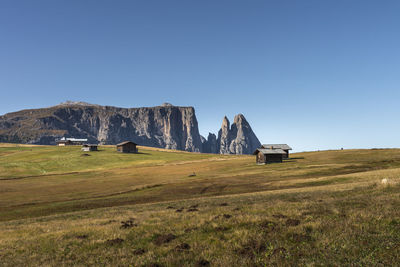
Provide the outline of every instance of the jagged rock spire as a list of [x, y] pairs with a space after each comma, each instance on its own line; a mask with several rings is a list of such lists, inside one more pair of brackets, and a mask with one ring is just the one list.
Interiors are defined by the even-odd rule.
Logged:
[[222, 154], [229, 154], [230, 133], [230, 124], [229, 120], [225, 115], [220, 129], [218, 135], [217, 143], [219, 147], [217, 147], [217, 151]]
[[230, 127], [228, 118], [226, 116], [224, 117], [221, 129], [218, 134], [217, 145], [218, 145], [217, 150], [221, 154], [251, 154], [257, 148], [261, 146], [260, 142], [252, 130], [249, 124], [242, 113], [235, 116], [233, 124]]

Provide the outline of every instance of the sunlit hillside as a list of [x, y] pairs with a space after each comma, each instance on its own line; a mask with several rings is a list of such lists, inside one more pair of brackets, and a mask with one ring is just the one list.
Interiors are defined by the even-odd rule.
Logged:
[[139, 154], [123, 154], [116, 152], [114, 147], [100, 147], [98, 152], [82, 152], [78, 146], [63, 147], [2, 144], [0, 148], [0, 255], [0, 265], [15, 266], [71, 265], [76, 266], [96, 265], [129, 266], [225, 266], [246, 265], [251, 266], [330, 265], [395, 266], [400, 259], [400, 150], [393, 149], [325, 151], [292, 154], [290, 159], [281, 164], [256, 165], [254, 156], [235, 156], [192, 153], [140, 147]]

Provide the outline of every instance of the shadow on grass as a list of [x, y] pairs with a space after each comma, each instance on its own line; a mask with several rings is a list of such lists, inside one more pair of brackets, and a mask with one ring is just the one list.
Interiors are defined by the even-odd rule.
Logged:
[[[119, 152], [115, 150], [114, 152], [117, 152], [121, 154], [134, 154], [132, 155], [137, 154], [148, 155], [152, 155], [150, 153], [142, 152], [131, 153], [125, 152], [127, 153], [123, 152]], [[99, 152], [103, 152], [107, 150], [101, 149], [97, 149], [99, 150], [89, 151], [81, 151], [82, 153], [84, 152], [88, 152], [90, 153], [95, 152], [93, 153]]]
[[152, 155], [150, 153], [142, 152], [139, 152], [135, 153], [129, 153], [132, 154], [137, 154], [148, 155]]

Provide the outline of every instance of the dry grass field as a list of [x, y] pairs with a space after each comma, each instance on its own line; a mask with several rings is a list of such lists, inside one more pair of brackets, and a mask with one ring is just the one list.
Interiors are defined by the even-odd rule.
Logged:
[[257, 165], [253, 156], [229, 156], [169, 151], [140, 147], [140, 154], [119, 154], [111, 147], [100, 147], [100, 152], [87, 152], [88, 156], [77, 147], [27, 146], [0, 144], [0, 266], [262, 266], [400, 266], [400, 150], [392, 149], [327, 151], [292, 154], [290, 159], [281, 164]]

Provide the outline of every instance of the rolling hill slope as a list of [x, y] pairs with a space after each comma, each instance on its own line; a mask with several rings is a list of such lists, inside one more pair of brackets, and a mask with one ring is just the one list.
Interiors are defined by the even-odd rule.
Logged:
[[[0, 261], [6, 265], [82, 265], [145, 266], [208, 265], [216, 266], [313, 265], [393, 265], [399, 261], [400, 249], [400, 149], [324, 151], [293, 154], [291, 159], [281, 164], [256, 165], [252, 156], [204, 154], [140, 147], [141, 154], [119, 154], [111, 147], [100, 147], [100, 152], [91, 152], [84, 156], [79, 147], [21, 146], [2, 144], [0, 148], [0, 221]], [[387, 179], [388, 183], [382, 184], [382, 179]]]

